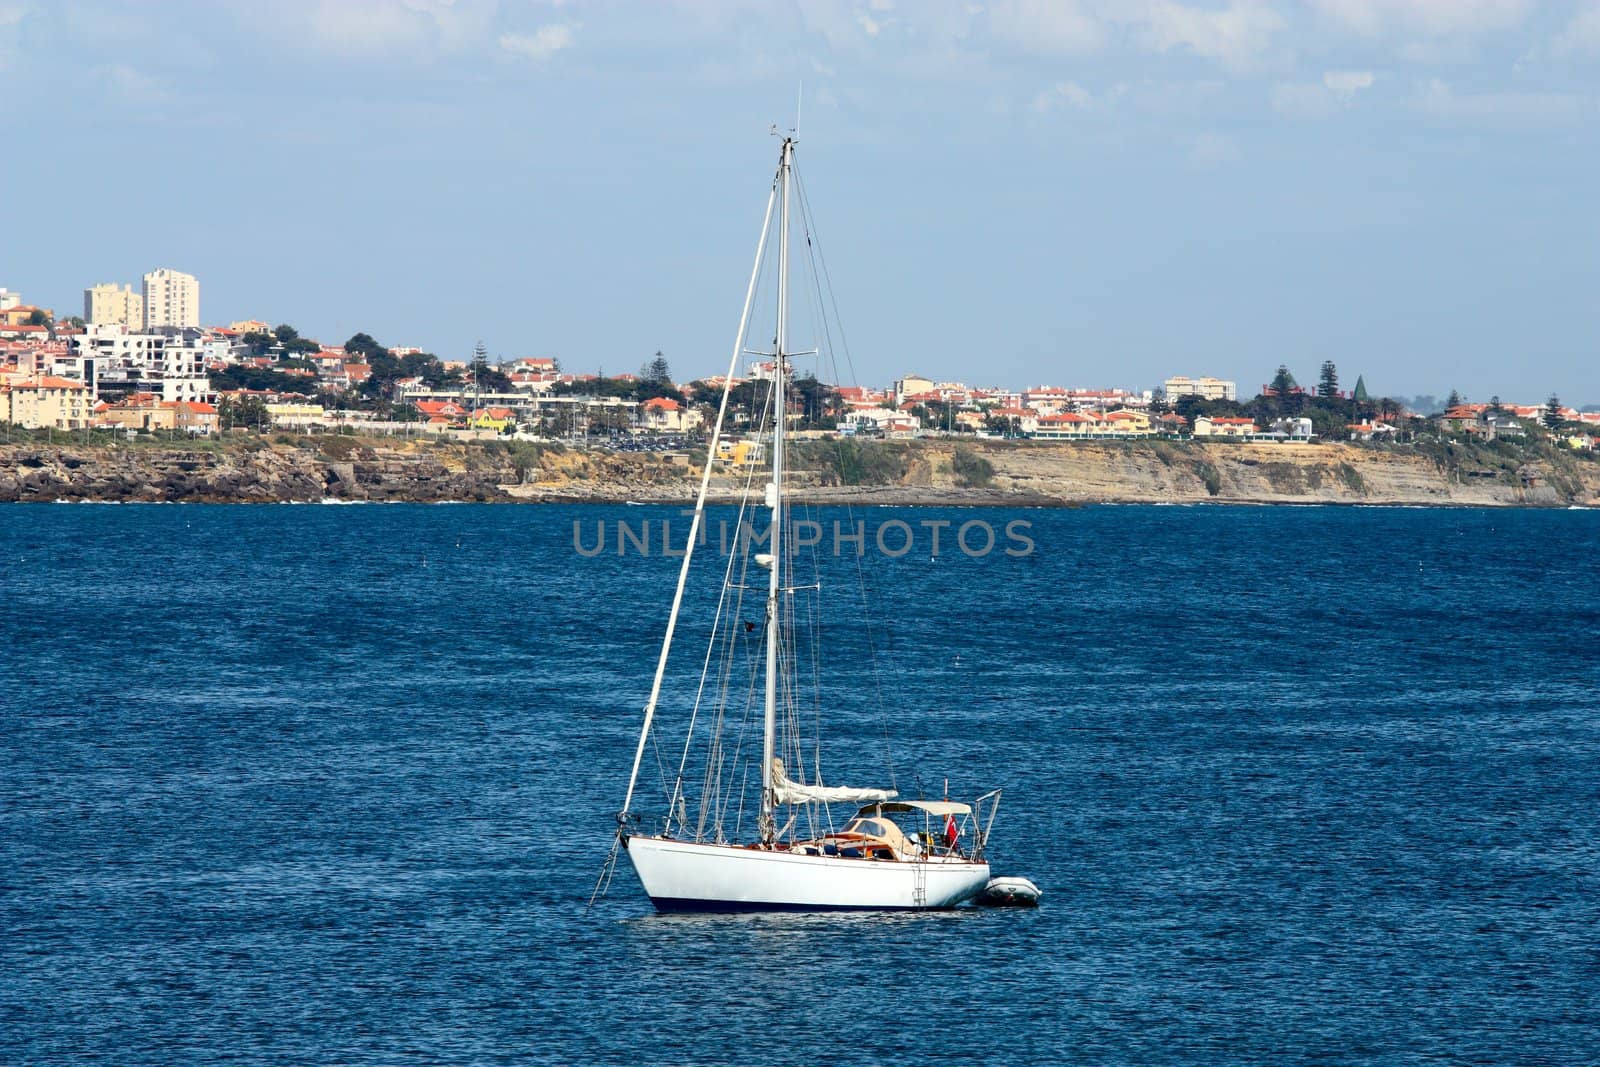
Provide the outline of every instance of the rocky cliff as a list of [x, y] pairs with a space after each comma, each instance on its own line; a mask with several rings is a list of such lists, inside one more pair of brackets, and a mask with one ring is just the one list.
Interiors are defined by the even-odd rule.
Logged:
[[[1269, 444], [963, 442], [927, 440], [914, 442], [809, 442], [795, 451], [801, 495], [819, 501], [869, 498], [882, 503], [1252, 502], [1539, 506], [1600, 503], [1600, 462], [1566, 455], [1505, 450]], [[263, 502], [335, 500], [394, 501], [686, 501], [698, 488], [699, 468], [661, 455], [572, 450], [536, 444], [405, 442], [328, 437], [179, 445], [91, 446], [16, 444], [0, 446], [0, 501], [104, 500], [124, 501]], [[743, 479], [719, 474], [712, 483], [723, 498], [741, 492]]]
[[1186, 502], [1396, 504], [1489, 506], [1561, 506], [1600, 500], [1600, 462], [1568, 455], [1489, 449], [1481, 446], [1381, 447], [1339, 444], [1213, 443], [1152, 441], [1001, 445], [930, 442], [911, 457], [904, 481], [908, 484], [981, 486], [996, 493], [1085, 502]]

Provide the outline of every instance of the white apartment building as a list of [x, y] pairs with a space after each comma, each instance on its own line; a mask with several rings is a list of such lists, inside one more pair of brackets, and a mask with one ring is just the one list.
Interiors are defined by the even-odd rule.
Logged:
[[19, 293], [0, 286], [0, 311], [2, 311], [19, 306], [22, 301]]
[[105, 283], [96, 285], [84, 291], [84, 319], [87, 324], [116, 324], [132, 329], [142, 328], [144, 320], [144, 300], [140, 293], [134, 292], [130, 285], [124, 285], [119, 289], [115, 283]]
[[164, 362], [169, 338], [165, 334], [141, 332], [120, 324], [88, 324], [82, 334], [72, 338], [71, 343], [74, 351], [98, 357], [101, 366], [117, 365], [152, 370], [165, 370]]
[[199, 306], [199, 285], [196, 277], [170, 269], [162, 268], [143, 275], [144, 326], [147, 330], [154, 327], [198, 327], [200, 323]]
[[209, 338], [197, 329], [137, 332], [118, 324], [87, 325], [83, 334], [72, 339], [73, 353], [81, 357], [93, 357], [95, 393], [152, 392], [167, 400], [204, 400], [212, 393], [206, 370], [208, 359], [226, 360], [232, 343], [222, 338]]
[[1236, 400], [1236, 382], [1209, 377], [1194, 378], [1182, 376], [1173, 376], [1164, 381], [1164, 388], [1167, 401], [1171, 402], [1183, 396], [1197, 396], [1207, 400]]

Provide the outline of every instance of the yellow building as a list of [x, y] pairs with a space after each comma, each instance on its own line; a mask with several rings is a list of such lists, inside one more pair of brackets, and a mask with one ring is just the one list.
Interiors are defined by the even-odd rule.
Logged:
[[306, 426], [312, 420], [321, 420], [326, 414], [324, 407], [320, 404], [302, 403], [267, 403], [265, 408], [274, 426]]
[[273, 332], [273, 327], [261, 320], [242, 320], [230, 323], [228, 328], [241, 334], [248, 333], [260, 333], [269, 334]]
[[481, 430], [489, 430], [499, 433], [505, 432], [507, 428], [514, 426], [514, 413], [510, 409], [494, 407], [482, 409], [473, 413], [469, 421], [469, 425], [472, 429]]
[[0, 387], [0, 419], [29, 429], [50, 428], [65, 430], [87, 428], [91, 414], [89, 390], [82, 382], [51, 376], [39, 376], [20, 378], [14, 376]]
[[718, 440], [718, 458], [729, 467], [742, 467], [751, 464], [764, 462], [764, 449], [760, 442], [745, 440], [734, 441]]
[[1057, 414], [1037, 416], [1034, 436], [1041, 439], [1064, 439], [1085, 438], [1094, 434], [1094, 423], [1092, 419], [1082, 414], [1071, 412], [1064, 412]]
[[1148, 414], [1139, 411], [1123, 410], [1104, 412], [1090, 410], [1082, 412], [1066, 412], [1038, 417], [1033, 437], [1052, 439], [1077, 439], [1107, 437], [1142, 437], [1151, 435], [1151, 422]]
[[119, 289], [115, 283], [106, 283], [96, 285], [84, 291], [84, 319], [89, 325], [116, 324], [136, 330], [142, 329], [144, 305], [142, 294], [132, 291], [131, 285], [124, 285]]
[[23, 304], [18, 304], [0, 311], [0, 325], [11, 326], [20, 326], [29, 325], [32, 318], [37, 312], [45, 318], [53, 321], [54, 317], [52, 309]]
[[1098, 432], [1116, 436], [1148, 436], [1151, 432], [1151, 421], [1148, 413], [1132, 410], [1117, 410], [1098, 415]]
[[1167, 400], [1171, 402], [1185, 396], [1197, 396], [1207, 400], [1221, 400], [1234, 401], [1236, 397], [1236, 382], [1218, 379], [1210, 376], [1198, 378], [1183, 376], [1173, 376], [1164, 381], [1164, 392]]
[[155, 394], [139, 393], [130, 396], [118, 403], [105, 408], [99, 413], [99, 425], [137, 431], [175, 430], [177, 413], [175, 403], [163, 403]]

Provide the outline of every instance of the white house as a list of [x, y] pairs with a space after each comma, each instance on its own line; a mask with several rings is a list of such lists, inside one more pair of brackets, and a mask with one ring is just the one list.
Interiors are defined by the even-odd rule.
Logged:
[[845, 434], [868, 433], [881, 433], [887, 435], [901, 436], [913, 434], [920, 429], [920, 421], [912, 414], [881, 408], [869, 408], [847, 412], [839, 423], [840, 431]]
[[1219, 437], [1244, 438], [1256, 434], [1256, 427], [1253, 419], [1246, 417], [1219, 417], [1198, 416], [1195, 420], [1193, 435], [1197, 437]]

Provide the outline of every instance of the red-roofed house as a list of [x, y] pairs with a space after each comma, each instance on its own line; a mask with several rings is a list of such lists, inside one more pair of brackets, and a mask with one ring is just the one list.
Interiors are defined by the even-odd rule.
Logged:
[[214, 405], [196, 401], [177, 401], [165, 406], [170, 406], [174, 413], [174, 429], [195, 436], [210, 436], [218, 430], [218, 410]]
[[684, 432], [693, 428], [699, 424], [700, 420], [698, 413], [691, 409], [687, 409], [677, 401], [666, 397], [658, 397], [647, 401], [641, 407], [639, 413], [639, 425], [645, 429], [658, 432]]
[[145, 431], [174, 429], [176, 425], [178, 401], [164, 403], [152, 393], [134, 393], [101, 411], [98, 416], [98, 424], [102, 426]]
[[24, 322], [16, 324], [0, 324], [0, 338], [43, 341], [48, 340], [49, 336], [48, 326], [40, 325], [29, 325]]
[[1486, 404], [1461, 404], [1450, 408], [1441, 415], [1436, 417], [1437, 425], [1444, 431], [1459, 431], [1469, 429], [1476, 423], [1481, 412], [1487, 409]]
[[536, 372], [512, 372], [508, 376], [514, 390], [536, 393], [546, 393], [559, 381], [559, 375], [553, 372], [548, 373]]
[[841, 400], [849, 409], [867, 409], [882, 408], [887, 404], [889, 397], [888, 391], [879, 391], [857, 386], [845, 386], [838, 389]]
[[469, 422], [470, 427], [481, 430], [486, 429], [499, 433], [504, 431], [512, 426], [514, 421], [514, 413], [511, 409], [503, 407], [485, 407], [472, 412]]
[[423, 420], [431, 425], [446, 426], [464, 418], [467, 413], [465, 408], [451, 401], [431, 401], [423, 400], [415, 404]]
[[1075, 439], [1089, 437], [1093, 431], [1094, 424], [1092, 420], [1082, 415], [1071, 412], [1038, 416], [1034, 436], [1043, 439]]
[[544, 380], [555, 381], [560, 375], [554, 358], [535, 357], [516, 360], [510, 366], [509, 371], [514, 381], [516, 375], [528, 375], [533, 376], [533, 380]]
[[1376, 439], [1392, 439], [1396, 431], [1395, 427], [1386, 423], [1374, 420], [1351, 424], [1347, 424], [1346, 429], [1352, 440], [1369, 441]]
[[1145, 436], [1151, 433], [1151, 420], [1146, 412], [1121, 409], [1105, 413], [1098, 418], [1098, 425], [1100, 432], [1118, 436]]
[[51, 309], [41, 308], [31, 305], [18, 304], [14, 306], [0, 310], [0, 325], [12, 326], [25, 325], [35, 313], [41, 314], [47, 318], [54, 318]]
[[1463, 404], [1452, 408], [1436, 418], [1437, 425], [1444, 431], [1460, 431], [1489, 441], [1501, 437], [1524, 437], [1526, 431], [1507, 409], [1503, 408], [1497, 411], [1485, 404]]

